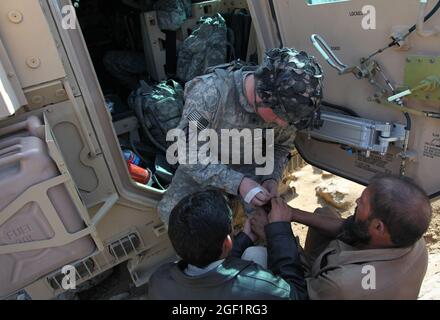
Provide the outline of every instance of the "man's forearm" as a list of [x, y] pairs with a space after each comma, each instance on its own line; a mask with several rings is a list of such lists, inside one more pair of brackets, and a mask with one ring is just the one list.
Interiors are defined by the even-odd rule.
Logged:
[[343, 225], [345, 219], [325, 216], [320, 215], [311, 213], [297, 209], [292, 208], [291, 213], [292, 221], [317, 229], [318, 231], [327, 236], [332, 238], [336, 238], [339, 234], [342, 229]]
[[298, 246], [293, 234], [290, 223], [285, 221], [283, 222], [279, 221], [279, 222], [270, 223], [265, 226], [265, 230], [267, 242], [268, 258], [268, 267], [275, 275], [279, 276], [289, 283], [291, 289], [291, 298], [295, 300], [300, 300], [307, 299], [307, 286], [304, 278], [304, 274], [298, 250]]
[[253, 242], [251, 238], [246, 234], [243, 232], [241, 232], [235, 236], [234, 239], [233, 243], [233, 247], [230, 253], [230, 256], [238, 258], [242, 258], [241, 257], [246, 249], [252, 246], [253, 246]]

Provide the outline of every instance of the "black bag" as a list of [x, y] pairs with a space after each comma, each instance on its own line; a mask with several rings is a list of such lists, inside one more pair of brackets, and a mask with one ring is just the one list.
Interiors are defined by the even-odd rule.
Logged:
[[227, 25], [232, 35], [229, 41], [232, 45], [233, 51], [228, 53], [229, 58], [233, 55], [234, 59], [240, 59], [246, 61], [247, 56], [248, 46], [252, 21], [251, 17], [249, 13], [246, 9], [236, 9], [232, 12], [223, 14]]

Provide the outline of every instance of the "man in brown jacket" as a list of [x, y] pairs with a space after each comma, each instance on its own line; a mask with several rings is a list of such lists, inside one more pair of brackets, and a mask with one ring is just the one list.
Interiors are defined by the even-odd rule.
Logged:
[[[408, 179], [399, 178], [391, 176], [383, 176], [373, 179], [357, 201], [356, 213], [347, 219], [343, 219], [334, 211], [328, 208], [317, 209], [314, 214], [292, 208], [284, 204], [284, 210], [291, 214], [291, 221], [310, 226], [302, 256], [304, 266], [307, 271], [306, 276], [309, 298], [314, 299], [417, 299], [418, 295], [427, 267], [428, 255], [423, 236], [429, 225], [432, 213], [430, 202], [423, 190]], [[255, 215], [252, 221], [253, 230], [258, 234], [266, 219], [262, 213]]]

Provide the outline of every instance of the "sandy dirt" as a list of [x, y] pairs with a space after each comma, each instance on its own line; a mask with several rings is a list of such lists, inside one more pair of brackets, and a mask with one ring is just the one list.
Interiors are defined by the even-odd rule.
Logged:
[[[348, 194], [344, 197], [344, 201], [351, 203], [343, 209], [337, 209], [343, 217], [347, 217], [353, 213], [356, 206], [355, 201], [361, 194], [365, 187], [342, 178], [336, 177], [321, 170], [308, 165], [293, 174], [296, 180], [291, 182], [290, 186], [294, 187], [296, 195], [288, 204], [293, 207], [313, 213], [316, 208], [331, 205], [324, 201], [321, 197], [317, 196], [315, 189], [320, 186], [330, 184], [335, 184], [343, 190], [347, 190]], [[299, 236], [302, 246], [304, 243], [308, 228], [303, 225], [294, 223], [293, 225], [294, 235]]]
[[425, 236], [425, 239], [431, 252], [439, 252], [440, 254], [440, 199], [437, 200], [432, 203], [433, 209], [433, 217], [428, 231]]

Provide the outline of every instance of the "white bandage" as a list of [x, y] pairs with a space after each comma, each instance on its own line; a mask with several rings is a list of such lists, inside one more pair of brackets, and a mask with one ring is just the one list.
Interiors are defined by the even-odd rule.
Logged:
[[250, 204], [253, 198], [259, 193], [264, 191], [264, 190], [261, 186], [257, 186], [249, 191], [244, 198], [244, 201], [249, 204]]

